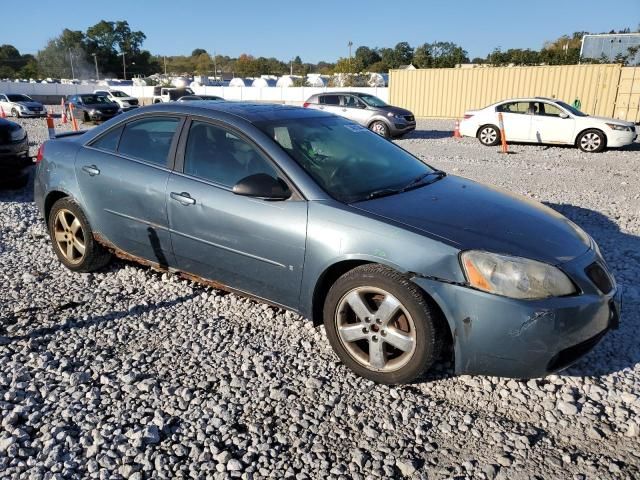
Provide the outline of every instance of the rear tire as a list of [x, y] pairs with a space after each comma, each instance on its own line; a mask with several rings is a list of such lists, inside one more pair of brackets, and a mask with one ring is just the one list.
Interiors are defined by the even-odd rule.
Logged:
[[492, 125], [484, 125], [478, 130], [477, 135], [478, 140], [485, 146], [495, 146], [499, 144], [501, 140], [500, 135], [500, 131], [496, 126]]
[[369, 127], [370, 130], [384, 138], [390, 138], [390, 132], [388, 127], [384, 122], [380, 121], [374, 121]]
[[588, 153], [601, 153], [606, 147], [606, 137], [602, 131], [594, 129], [590, 129], [581, 133], [576, 142], [577, 147], [582, 151]]
[[50, 211], [48, 221], [48, 228], [54, 251], [62, 263], [69, 269], [76, 272], [90, 272], [98, 270], [108, 264], [111, 258], [111, 253], [95, 241], [90, 225], [80, 206], [67, 196], [55, 202]]
[[411, 382], [425, 373], [439, 356], [444, 338], [436, 310], [428, 303], [421, 289], [398, 272], [381, 265], [367, 264], [356, 268], [342, 275], [331, 287], [324, 302], [323, 318], [327, 336], [335, 352], [343, 363], [360, 376], [382, 384], [398, 384]]

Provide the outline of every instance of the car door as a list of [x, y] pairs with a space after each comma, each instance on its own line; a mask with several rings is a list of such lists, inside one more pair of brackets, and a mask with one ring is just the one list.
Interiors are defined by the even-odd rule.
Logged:
[[504, 125], [505, 134], [507, 141], [532, 141], [531, 132], [532, 116], [530, 111], [532, 102], [509, 102], [499, 105], [495, 110], [502, 113]]
[[232, 188], [239, 180], [251, 174], [264, 173], [282, 178], [273, 163], [260, 149], [241, 134], [225, 125], [195, 120], [188, 127], [188, 134], [183, 136], [175, 172], [170, 175], [168, 186], [168, 211], [173, 249], [180, 269], [285, 306], [297, 307], [304, 259], [307, 217], [307, 203], [301, 198], [295, 196], [285, 201], [268, 201], [234, 194]]
[[76, 174], [89, 220], [97, 231], [123, 251], [164, 266], [174, 266], [166, 207], [166, 187], [173, 162], [179, 129], [185, 118], [171, 115], [149, 115], [117, 126], [100, 136], [78, 155], [76, 162]]
[[328, 94], [320, 96], [320, 105], [319, 109], [337, 115], [343, 116], [342, 107], [340, 103], [340, 96], [333, 94]]
[[0, 107], [2, 107], [2, 109], [5, 115], [10, 115], [11, 113], [11, 104], [9, 101], [7, 96], [3, 94], [0, 94]]
[[540, 143], [550, 143], [573, 144], [576, 126], [576, 122], [574, 118], [562, 109], [550, 102], [536, 102], [536, 111], [533, 117], [533, 134], [536, 141]]
[[364, 126], [367, 126], [367, 121], [371, 116], [371, 112], [366, 109], [366, 105], [354, 95], [340, 95], [342, 114], [345, 117]]

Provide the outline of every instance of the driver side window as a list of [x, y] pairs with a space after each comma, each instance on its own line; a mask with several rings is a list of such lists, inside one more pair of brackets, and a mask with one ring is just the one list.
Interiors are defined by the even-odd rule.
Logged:
[[256, 147], [227, 130], [205, 122], [193, 121], [190, 127], [185, 149], [184, 160], [184, 173], [191, 175], [231, 188], [242, 179], [250, 175], [262, 173], [278, 178], [277, 171]]

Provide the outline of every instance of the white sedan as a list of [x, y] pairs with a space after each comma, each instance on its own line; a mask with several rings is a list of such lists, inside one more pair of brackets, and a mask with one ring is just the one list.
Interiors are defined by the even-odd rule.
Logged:
[[548, 98], [537, 97], [505, 100], [479, 110], [466, 111], [463, 119], [460, 123], [460, 132], [462, 136], [477, 137], [482, 144], [493, 147], [501, 142], [498, 116], [502, 112], [506, 139], [509, 142], [574, 145], [586, 152], [599, 152], [608, 147], [622, 147], [633, 143], [636, 137], [636, 128], [633, 123], [611, 118], [590, 116], [561, 101]]

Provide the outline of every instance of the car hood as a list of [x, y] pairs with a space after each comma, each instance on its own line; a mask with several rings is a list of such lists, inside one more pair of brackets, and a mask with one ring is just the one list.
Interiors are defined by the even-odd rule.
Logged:
[[119, 105], [116, 103], [111, 103], [109, 104], [85, 104], [83, 105], [86, 109], [91, 110], [106, 110], [119, 109]]
[[590, 115], [586, 117], [577, 117], [586, 120], [595, 120], [605, 122], [618, 124], [628, 126], [632, 126], [636, 125], [632, 122], [627, 121], [613, 118], [609, 117], [597, 116], [592, 116]]
[[584, 253], [591, 246], [589, 237], [572, 222], [552, 209], [532, 200], [495, 188], [456, 176], [448, 176], [435, 183], [399, 194], [351, 204], [355, 208], [376, 215], [416, 231], [451, 244], [461, 250], [476, 249], [529, 258], [557, 265], [568, 261]]
[[13, 102], [13, 103], [25, 106], [30, 108], [39, 107], [43, 107], [43, 105], [41, 103], [32, 101], [22, 101], [18, 102]]
[[384, 107], [376, 107], [377, 109], [382, 111], [404, 116], [413, 116], [413, 113], [409, 110], [398, 107], [392, 106], [388, 106]]

